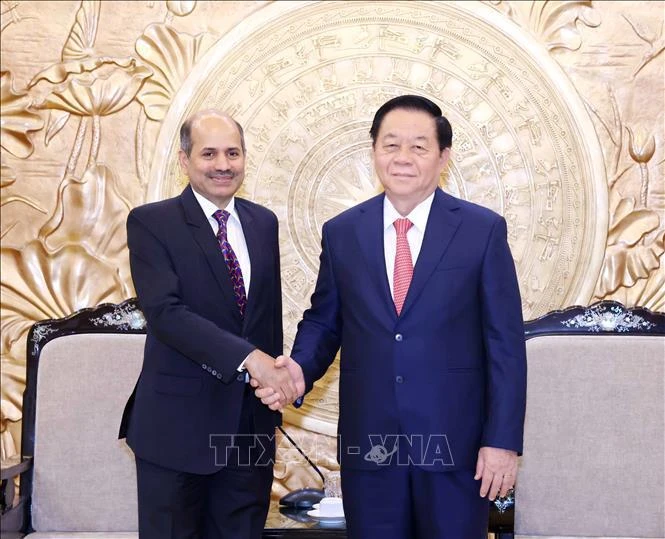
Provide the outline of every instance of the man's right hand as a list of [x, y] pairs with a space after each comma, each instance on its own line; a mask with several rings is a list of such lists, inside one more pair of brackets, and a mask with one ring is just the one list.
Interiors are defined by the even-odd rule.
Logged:
[[251, 382], [253, 387], [269, 388], [272, 394], [278, 396], [275, 398], [281, 402], [288, 403], [295, 401], [304, 391], [304, 383], [301, 391], [293, 379], [289, 370], [276, 362], [272, 357], [256, 348], [246, 359], [244, 365], [251, 377]]
[[274, 366], [288, 372], [295, 386], [297, 394], [295, 398], [284, 400], [280, 392], [276, 391], [271, 387], [263, 386], [259, 381], [251, 380], [252, 387], [256, 388], [255, 395], [261, 400], [263, 404], [274, 410], [282, 410], [283, 407], [291, 403], [304, 394], [305, 390], [305, 382], [303, 373], [299, 364], [290, 357], [282, 355], [278, 357]]

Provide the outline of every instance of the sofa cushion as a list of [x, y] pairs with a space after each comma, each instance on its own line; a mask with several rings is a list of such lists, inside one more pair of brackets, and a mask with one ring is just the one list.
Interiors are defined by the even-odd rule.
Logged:
[[665, 537], [665, 400], [664, 383], [665, 337], [620, 335], [561, 335], [536, 337], [527, 341], [528, 387], [524, 449], [516, 489], [515, 533], [523, 537], [559, 536], [572, 537]]
[[[37, 383], [37, 401], [35, 417], [35, 437], [32, 511], [32, 525], [37, 532], [71, 532], [78, 531], [115, 532], [137, 531], [137, 517], [135, 467], [133, 454], [124, 441], [116, 439], [123, 408], [134, 387], [141, 368], [145, 335], [119, 334], [75, 334], [54, 339], [46, 344], [40, 355]], [[34, 534], [29, 537], [70, 537], [70, 533], [63, 535]], [[89, 534], [84, 537], [112, 537], [106, 534]]]

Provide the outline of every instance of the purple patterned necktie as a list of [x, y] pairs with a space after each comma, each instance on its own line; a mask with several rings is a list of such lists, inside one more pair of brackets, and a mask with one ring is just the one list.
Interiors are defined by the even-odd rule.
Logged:
[[217, 239], [226, 263], [234, 290], [236, 302], [240, 312], [241, 317], [244, 317], [245, 310], [247, 303], [247, 298], [241, 269], [236, 255], [227, 239], [227, 224], [230, 213], [225, 210], [217, 210], [213, 215], [219, 225], [217, 235]]

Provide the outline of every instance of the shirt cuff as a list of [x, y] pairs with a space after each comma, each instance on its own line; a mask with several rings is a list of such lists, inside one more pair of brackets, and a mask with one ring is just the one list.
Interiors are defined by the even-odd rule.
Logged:
[[246, 370], [245, 367], [245, 363], [251, 354], [251, 352], [249, 353], [237, 368], [238, 373], [239, 372], [242, 372]]

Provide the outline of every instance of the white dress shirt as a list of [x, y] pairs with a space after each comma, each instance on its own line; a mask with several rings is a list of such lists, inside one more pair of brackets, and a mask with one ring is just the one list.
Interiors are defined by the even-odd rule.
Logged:
[[229, 211], [230, 216], [227, 223], [227, 239], [234, 251], [238, 260], [242, 274], [245, 288], [246, 296], [249, 297], [251, 274], [251, 265], [248, 250], [241, 223], [235, 208], [235, 199], [233, 196], [225, 208], [219, 208], [213, 203], [195, 191], [193, 190], [194, 195], [206, 216], [213, 231], [216, 235], [220, 226], [213, 215], [218, 209]]
[[405, 217], [409, 219], [414, 225], [407, 231], [407, 239], [411, 254], [412, 262], [415, 267], [421, 248], [428, 218], [434, 198], [434, 192], [431, 195], [415, 207], [406, 217], [399, 214], [386, 195], [384, 198], [383, 215], [384, 233], [384, 253], [386, 266], [386, 270], [391, 294], [394, 300], [394, 270], [396, 251], [396, 231], [393, 223], [398, 219]]
[[[227, 222], [227, 239], [236, 255], [242, 273], [246, 296], [249, 297], [249, 290], [251, 274], [251, 265], [248, 250], [241, 223], [235, 208], [235, 199], [233, 196], [225, 208], [219, 208], [213, 203], [192, 189], [195, 197], [204, 212], [213, 231], [216, 235], [219, 229], [219, 224], [213, 215], [218, 209], [223, 209], [229, 212], [230, 215]], [[236, 369], [241, 372], [245, 369], [244, 364], [247, 359], [246, 357]], [[246, 384], [249, 379], [246, 372], [245, 377]]]

